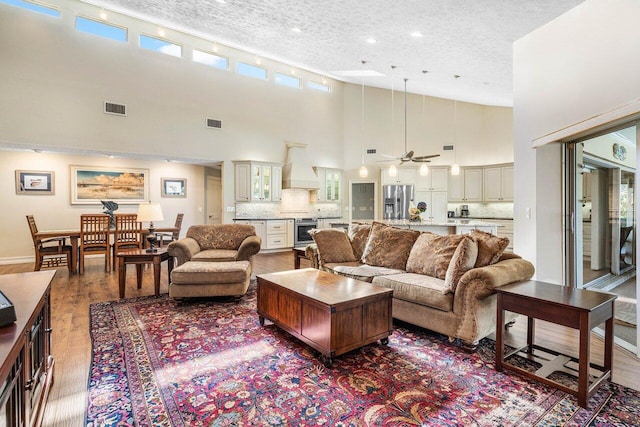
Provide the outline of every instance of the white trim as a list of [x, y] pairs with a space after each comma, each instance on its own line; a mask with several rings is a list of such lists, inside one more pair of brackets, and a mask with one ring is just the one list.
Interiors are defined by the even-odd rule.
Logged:
[[23, 257], [25, 256], [21, 257], [10, 257], [0, 258], [0, 265], [20, 264], [27, 263], [34, 263], [35, 261], [35, 256], [31, 256]]

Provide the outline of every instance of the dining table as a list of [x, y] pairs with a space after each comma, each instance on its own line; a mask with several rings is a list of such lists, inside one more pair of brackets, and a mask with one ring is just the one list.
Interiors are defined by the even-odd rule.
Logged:
[[[60, 238], [58, 237], [69, 238], [71, 247], [71, 273], [75, 275], [78, 271], [78, 257], [80, 233], [80, 229], [61, 229], [57, 230], [45, 230], [39, 231], [34, 235], [39, 239]], [[175, 227], [160, 227], [154, 229], [154, 232], [172, 233], [180, 230]], [[142, 228], [143, 239], [150, 232], [148, 228]], [[110, 229], [109, 231], [111, 235], [115, 235], [115, 229]]]

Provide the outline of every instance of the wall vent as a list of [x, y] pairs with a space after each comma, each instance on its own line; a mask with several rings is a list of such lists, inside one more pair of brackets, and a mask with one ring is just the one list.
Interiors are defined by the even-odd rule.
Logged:
[[454, 146], [452, 145], [445, 145], [444, 147], [443, 145], [443, 150], [446, 151], [450, 151], [454, 150]]
[[104, 103], [104, 113], [118, 115], [122, 116], [126, 116], [126, 105], [122, 104], [118, 104], [106, 101]]
[[208, 118], [206, 120], [206, 125], [208, 128], [221, 129], [222, 129], [222, 121], [220, 120]]
[[367, 149], [366, 152], [366, 154], [376, 154], [377, 150], [375, 149]]

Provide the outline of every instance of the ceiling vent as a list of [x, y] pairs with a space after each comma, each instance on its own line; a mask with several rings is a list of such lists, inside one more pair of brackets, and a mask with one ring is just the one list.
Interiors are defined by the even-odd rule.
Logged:
[[105, 101], [104, 104], [104, 113], [118, 115], [122, 116], [126, 116], [126, 105], [122, 104], [110, 103], [112, 102]]
[[377, 152], [377, 150], [375, 149], [367, 149], [366, 152], [366, 154], [376, 154]]
[[209, 118], [207, 118], [206, 121], [206, 125], [208, 128], [221, 129], [222, 129], [222, 121], [220, 120]]
[[452, 145], [445, 145], [444, 147], [443, 145], [443, 150], [446, 151], [450, 151], [454, 150], [454, 146]]

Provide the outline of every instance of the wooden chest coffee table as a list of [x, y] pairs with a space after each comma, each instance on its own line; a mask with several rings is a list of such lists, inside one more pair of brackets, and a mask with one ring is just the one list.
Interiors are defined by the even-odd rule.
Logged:
[[331, 367], [334, 357], [379, 340], [386, 345], [392, 330], [392, 290], [365, 282], [336, 275], [314, 269], [304, 269], [257, 275], [257, 308], [260, 324], [264, 325], [265, 318], [321, 353], [321, 359], [326, 367]]

